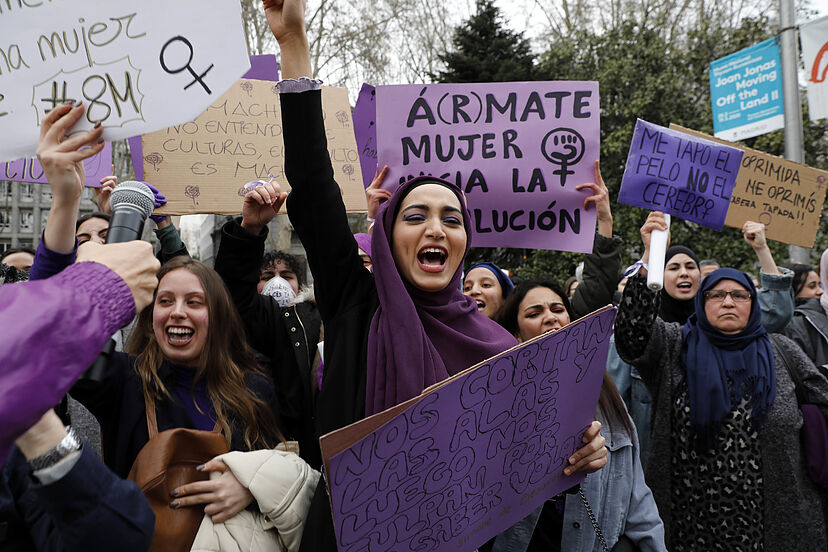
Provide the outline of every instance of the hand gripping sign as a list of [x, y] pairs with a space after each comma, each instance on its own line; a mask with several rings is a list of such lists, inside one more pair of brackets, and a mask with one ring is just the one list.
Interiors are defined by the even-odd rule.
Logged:
[[110, 141], [142, 134], [195, 118], [241, 76], [249, 67], [239, 3], [219, 0], [148, 0], [138, 3], [122, 0], [95, 2], [88, 0], [67, 0], [62, 2], [8, 2], [0, 4], [0, 124], [0, 162], [32, 156], [36, 150], [40, 123], [48, 112], [63, 103], [81, 101], [87, 106], [84, 116], [71, 132], [78, 133], [89, 129], [99, 122], [104, 126], [104, 139]]

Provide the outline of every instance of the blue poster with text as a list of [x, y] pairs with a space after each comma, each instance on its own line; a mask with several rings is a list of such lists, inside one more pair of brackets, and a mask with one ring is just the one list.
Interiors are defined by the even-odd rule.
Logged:
[[717, 138], [733, 141], [740, 140], [767, 133], [784, 127], [784, 110], [783, 106], [780, 51], [777, 38], [773, 38], [710, 63], [709, 74], [713, 117], [714, 121], [714, 133]]

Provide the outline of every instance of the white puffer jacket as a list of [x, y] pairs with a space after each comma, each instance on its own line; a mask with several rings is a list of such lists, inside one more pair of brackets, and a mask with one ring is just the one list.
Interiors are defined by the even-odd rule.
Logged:
[[[276, 449], [245, 452], [232, 452], [216, 457], [225, 463], [238, 481], [250, 491], [258, 504], [261, 514], [244, 510], [223, 523], [213, 524], [209, 516], [205, 515], [192, 546], [191, 552], [223, 552], [294, 551], [298, 550], [308, 509], [320, 475], [295, 453]], [[211, 478], [219, 477], [220, 473], [212, 472]]]

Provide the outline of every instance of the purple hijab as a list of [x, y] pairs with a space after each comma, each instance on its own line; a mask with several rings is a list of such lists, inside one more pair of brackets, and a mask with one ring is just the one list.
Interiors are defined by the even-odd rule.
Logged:
[[465, 255], [471, 246], [471, 223], [465, 199], [457, 185], [432, 177], [419, 177], [402, 184], [379, 209], [372, 237], [372, 256], [379, 306], [370, 324], [367, 357], [366, 415], [372, 415], [419, 395], [424, 389], [517, 344], [516, 339], [495, 322], [478, 312], [475, 301], [461, 292], [459, 287], [463, 266], [461, 260], [449, 284], [440, 292], [424, 292], [404, 281], [394, 262], [390, 244], [395, 215], [404, 196], [413, 188], [423, 184], [434, 183], [446, 186], [457, 196], [461, 204], [467, 240]]
[[371, 256], [371, 235], [364, 233], [353, 234], [359, 248], [363, 250], [370, 258]]

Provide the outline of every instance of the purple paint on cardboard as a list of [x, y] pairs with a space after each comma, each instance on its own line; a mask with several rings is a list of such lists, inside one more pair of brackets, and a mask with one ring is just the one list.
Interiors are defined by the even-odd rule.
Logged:
[[376, 115], [375, 87], [364, 82], [353, 111], [354, 129], [364, 186], [367, 188], [371, 183], [376, 173], [377, 163], [377, 138]]
[[657, 210], [717, 230], [722, 230], [743, 155], [741, 150], [659, 126], [639, 119], [636, 124], [617, 202], [653, 210]]
[[[274, 81], [279, 81], [279, 65], [274, 54], [266, 54], [264, 55], [253, 55], [249, 56], [251, 68], [240, 78]], [[130, 154], [133, 164], [135, 176], [137, 180], [144, 180], [142, 139], [140, 135], [128, 139]]]
[[491, 359], [479, 367], [434, 390], [369, 435], [330, 459], [328, 479], [339, 551], [346, 552], [373, 549], [452, 551], [472, 550], [525, 517], [548, 498], [583, 481], [584, 475], [563, 476], [568, 457], [581, 446], [581, 438], [594, 416], [605, 367], [615, 308], [586, 317], [559, 331], [547, 334]]
[[[0, 179], [5, 180], [21, 182], [48, 183], [45, 174], [37, 158], [33, 157], [0, 164]], [[112, 159], [112, 148], [111, 143], [106, 143], [102, 151], [83, 161], [86, 174], [86, 181], [85, 186], [92, 187], [101, 187], [100, 179], [113, 174]]]
[[593, 163], [599, 159], [600, 133], [598, 82], [530, 82], [377, 86], [377, 127], [380, 165], [388, 164], [387, 188], [414, 176], [429, 174], [457, 182], [466, 194], [474, 223], [474, 246], [539, 248], [591, 253], [596, 219], [595, 209], [584, 210], [583, 202], [592, 192], [575, 190], [577, 185], [595, 181]]

